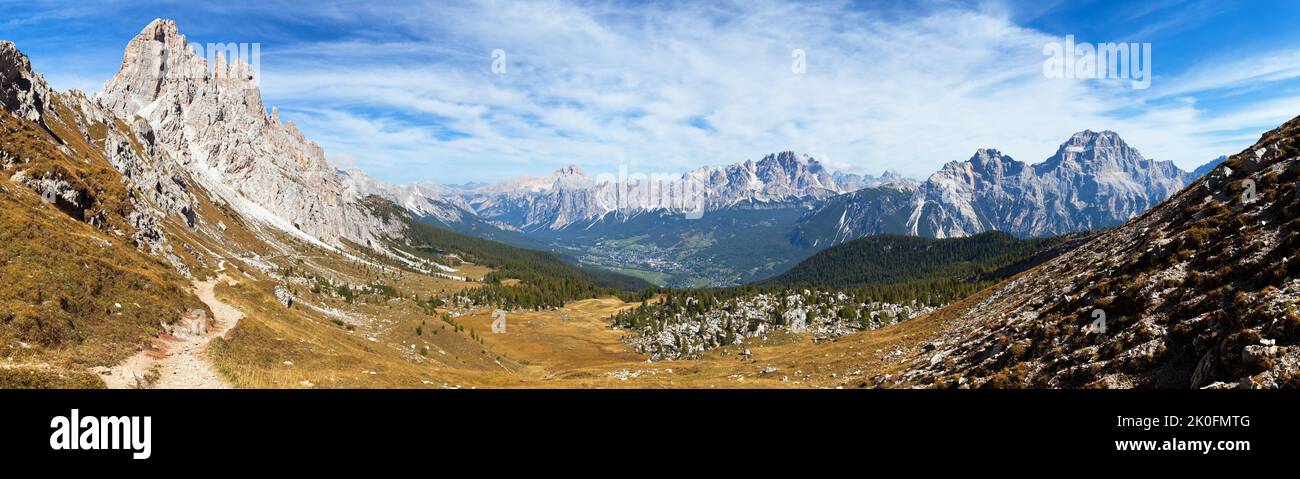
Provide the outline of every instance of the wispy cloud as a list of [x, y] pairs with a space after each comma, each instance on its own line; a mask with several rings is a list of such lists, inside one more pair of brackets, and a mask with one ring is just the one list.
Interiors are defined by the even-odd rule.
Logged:
[[[1032, 162], [1047, 156], [1071, 133], [1085, 128], [1117, 130], [1150, 156], [1175, 160], [1187, 168], [1223, 152], [1225, 140], [1205, 125], [1220, 125], [1240, 138], [1239, 126], [1208, 120], [1194, 101], [1145, 104], [1145, 94], [1094, 82], [1046, 79], [1041, 75], [1042, 45], [1057, 38], [1016, 25], [1005, 12], [939, 4], [907, 16], [856, 10], [845, 4], [806, 5], [776, 2], [636, 6], [563, 2], [487, 3], [404, 11], [395, 23], [410, 35], [399, 44], [315, 46], [281, 68], [268, 63], [270, 97], [306, 103], [392, 109], [400, 115], [374, 121], [386, 128], [457, 131], [469, 136], [443, 140], [429, 132], [419, 148], [404, 148], [402, 156], [422, 168], [419, 178], [486, 180], [501, 176], [493, 169], [448, 170], [436, 164], [479, 165], [500, 163], [535, 173], [574, 161], [597, 170], [621, 163], [681, 168], [740, 161], [777, 150], [794, 149], [829, 157], [835, 165], [866, 173], [893, 169], [922, 177], [944, 162], [966, 158], [978, 147], [993, 146]], [[422, 44], [433, 54], [427, 63], [396, 65], [382, 59], [398, 51], [419, 56]], [[508, 75], [492, 75], [490, 51], [500, 48], [509, 54]], [[807, 52], [807, 74], [792, 74], [790, 53], [797, 48]], [[1236, 115], [1238, 120], [1273, 120], [1277, 115]], [[348, 152], [349, 156], [366, 158], [366, 149]], [[374, 51], [373, 64], [358, 51]], [[378, 153], [395, 148], [368, 144]], [[1142, 114], [1123, 113], [1144, 104]], [[370, 12], [377, 17], [392, 13], [382, 9]]]
[[[300, 41], [263, 44], [264, 97], [332, 153], [391, 181], [447, 181], [486, 180], [547, 171], [572, 162], [597, 173], [623, 164], [660, 171], [753, 159], [772, 151], [792, 149], [828, 158], [837, 167], [874, 174], [889, 168], [919, 178], [949, 161], [965, 159], [979, 147], [996, 147], [1022, 160], [1041, 161], [1072, 133], [1086, 128], [1115, 130], [1150, 157], [1173, 160], [1186, 168], [1250, 144], [1249, 130], [1266, 128], [1300, 111], [1294, 94], [1248, 94], [1230, 108], [1206, 108], [1204, 92], [1297, 78], [1295, 52], [1240, 53], [1224, 71], [1224, 61], [1170, 74], [1161, 71], [1159, 46], [1155, 49], [1157, 76], [1150, 90], [1136, 91], [1101, 82], [1044, 78], [1042, 45], [1061, 39], [1017, 23], [1052, 13], [1006, 3], [930, 2], [863, 9], [849, 2], [801, 3], [769, 0], [725, 2], [640, 3], [543, 1], [400, 4], [343, 2], [312, 9], [278, 2], [244, 5], [220, 14], [257, 18], [260, 24], [329, 26], [330, 30]], [[1127, 16], [1153, 19], [1183, 8], [1211, 8], [1212, 2], [1187, 2], [1126, 11]], [[492, 50], [507, 52], [507, 74], [492, 74]], [[791, 72], [793, 49], [807, 52], [806, 74]], [[1149, 29], [1177, 28], [1152, 20]]]

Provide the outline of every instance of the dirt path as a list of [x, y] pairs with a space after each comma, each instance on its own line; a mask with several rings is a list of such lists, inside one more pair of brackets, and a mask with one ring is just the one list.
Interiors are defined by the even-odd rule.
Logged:
[[179, 325], [175, 335], [166, 335], [155, 342], [159, 348], [140, 352], [101, 376], [109, 388], [132, 388], [144, 385], [154, 388], [167, 389], [230, 389], [230, 384], [215, 371], [206, 357], [207, 346], [213, 337], [223, 336], [234, 327], [243, 314], [238, 309], [215, 298], [214, 289], [219, 281], [235, 284], [234, 280], [222, 273], [218, 278], [194, 283], [195, 293], [211, 310], [214, 316], [205, 334], [191, 334]]

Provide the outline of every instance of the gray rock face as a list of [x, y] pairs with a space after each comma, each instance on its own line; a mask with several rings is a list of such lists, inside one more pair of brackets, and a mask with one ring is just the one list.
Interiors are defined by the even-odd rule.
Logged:
[[192, 49], [171, 20], [153, 20], [127, 46], [120, 71], [105, 86], [96, 98], [113, 116], [146, 122], [158, 147], [169, 153], [209, 192], [245, 215], [310, 240], [338, 246], [343, 238], [364, 245], [387, 227], [350, 197], [341, 177], [327, 163], [320, 147], [304, 138], [294, 125], [280, 122], [277, 113], [267, 114], [250, 68], [242, 62], [227, 64], [219, 54], [215, 65], [210, 65]]
[[727, 207], [742, 202], [766, 202], [805, 197], [825, 198], [848, 190], [839, 186], [833, 176], [815, 158], [787, 151], [768, 155], [757, 162], [748, 161], [719, 168], [705, 167], [692, 172], [692, 176], [706, 176], [695, 172], [707, 173], [705, 184], [709, 199], [708, 206], [712, 209]]
[[917, 190], [916, 184], [908, 179], [895, 183], [890, 183], [864, 188], [857, 191], [828, 199], [808, 214], [796, 225], [791, 237], [792, 242], [815, 248], [832, 246], [870, 235], [883, 234], [907, 234], [907, 219], [912, 207], [912, 199]]
[[362, 198], [373, 195], [387, 199], [420, 217], [432, 218], [445, 224], [464, 223], [472, 213], [468, 212], [469, 206], [448, 188], [441, 185], [429, 183], [420, 183], [404, 185], [393, 185], [374, 178], [359, 169], [348, 169], [336, 171], [342, 180], [345, 196], [352, 198]]
[[283, 285], [277, 285], [274, 291], [275, 296], [280, 303], [287, 308], [292, 307], [294, 298], [288, 288]]
[[[105, 128], [103, 150], [105, 156], [123, 176], [126, 183], [145, 198], [160, 215], [175, 214], [183, 218], [187, 225], [194, 227], [196, 199], [189, 190], [185, 174], [169, 152], [158, 144], [151, 126], [144, 119], [136, 118], [128, 125], [129, 131], [123, 132], [116, 128]], [[59, 97], [76, 113], [80, 122], [117, 124], [117, 119], [113, 118], [95, 102], [80, 91], [72, 90]], [[88, 125], [79, 125], [80, 131], [86, 131]]]
[[486, 219], [521, 230], [558, 229], [573, 223], [600, 217], [614, 210], [618, 200], [599, 202], [596, 193], [599, 186], [575, 165], [571, 165], [546, 176], [518, 178], [497, 183], [454, 192], [476, 214]]
[[[38, 124], [54, 135], [49, 123], [56, 122], [72, 130], [72, 135], [81, 135], [87, 144], [101, 146], [103, 155], [123, 176], [122, 181], [139, 195], [131, 197], [132, 209], [124, 215], [133, 228], [132, 239], [136, 244], [156, 254], [168, 255], [169, 248], [161, 230], [161, 219], [168, 214], [178, 214], [193, 226], [195, 198], [187, 191], [183, 175], [178, 173], [173, 163], [154, 144], [152, 132], [147, 124], [139, 123], [124, 131], [118, 121], [80, 91], [74, 90], [62, 93], [52, 91], [41, 75], [31, 71], [29, 59], [9, 42], [0, 42], [0, 98], [5, 110], [18, 117]], [[44, 196], [47, 200], [74, 214], [86, 207], [82, 194], [57, 177], [29, 178], [20, 172], [18, 179]], [[64, 144], [60, 150], [68, 154], [67, 142], [74, 138], [58, 138]], [[95, 225], [99, 218], [78, 218]], [[64, 110], [53, 108], [56, 101]], [[92, 130], [97, 131], [102, 138], [92, 135]]]
[[1189, 183], [1189, 176], [1172, 163], [1147, 160], [1135, 149], [1129, 146], [1114, 132], [1083, 131], [1074, 135], [1060, 146], [1056, 154], [1041, 164], [1028, 165], [990, 149], [979, 150], [969, 161], [950, 163], [922, 184], [914, 200], [914, 208], [908, 220], [908, 230], [911, 234], [938, 238], [967, 236], [991, 230], [1003, 231], [1019, 236], [1045, 236], [1112, 226], [1123, 223], [1159, 203]]
[[51, 91], [41, 75], [32, 71], [29, 58], [19, 51], [12, 42], [0, 41], [0, 106], [18, 117], [44, 125], [42, 118], [50, 100]]

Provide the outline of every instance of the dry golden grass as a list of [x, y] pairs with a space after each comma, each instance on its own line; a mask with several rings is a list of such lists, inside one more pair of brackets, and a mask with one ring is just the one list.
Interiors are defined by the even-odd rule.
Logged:
[[[33, 124], [0, 111], [0, 145], [13, 157], [32, 160], [10, 167], [34, 175], [55, 174], [86, 195], [87, 208], [79, 211], [58, 208], [40, 199], [34, 191], [10, 180], [15, 171], [0, 173], [0, 249], [0, 366], [9, 369], [0, 375], [0, 387], [79, 387], [83, 385], [103, 385], [86, 369], [112, 365], [137, 352], [164, 323], [174, 322], [185, 311], [203, 306], [188, 290], [188, 282], [170, 266], [134, 247], [129, 238], [130, 230], [123, 216], [129, 212], [129, 196], [117, 173], [97, 151], [87, 149], [84, 138], [71, 141], [71, 154], [53, 146], [53, 138]], [[52, 120], [51, 127], [61, 132], [61, 123]], [[90, 224], [73, 218], [86, 218]]]
[[[830, 342], [815, 343], [805, 335], [779, 334], [738, 347], [728, 347], [708, 352], [700, 359], [646, 363], [646, 356], [636, 353], [622, 341], [623, 331], [611, 329], [606, 318], [618, 310], [636, 305], [611, 298], [575, 301], [556, 311], [508, 313], [506, 332], [499, 334], [491, 333], [491, 310], [483, 310], [456, 320], [480, 337], [488, 352], [503, 358], [503, 363], [520, 366], [512, 371], [468, 372], [462, 377], [468, 386], [512, 388], [748, 388], [870, 387], [868, 379], [878, 374], [896, 373], [923, 343], [934, 339], [956, 319], [961, 311], [986, 295], [987, 291], [938, 312], [878, 330], [846, 336]], [[904, 354], [885, 360], [885, 354], [897, 349]], [[740, 356], [741, 349], [749, 349], [751, 356]]]
[[245, 315], [225, 339], [215, 339], [210, 345], [210, 356], [219, 371], [237, 387], [250, 388], [286, 388], [309, 387], [366, 388], [417, 387], [441, 384], [455, 376], [439, 376], [436, 369], [407, 360], [388, 345], [370, 340], [364, 335], [285, 307], [275, 300], [270, 285], [247, 280], [236, 286], [219, 285], [216, 290], [217, 298], [241, 310]]
[[[490, 378], [494, 372], [509, 374], [512, 365], [504, 366], [499, 355], [490, 354], [484, 346], [470, 337], [469, 331], [457, 332], [454, 326], [426, 312], [410, 299], [391, 299], [375, 304], [348, 304], [333, 298], [309, 293], [297, 299], [293, 308], [286, 308], [273, 298], [274, 283], [247, 278], [236, 287], [218, 286], [217, 297], [244, 311], [245, 316], [225, 340], [214, 340], [211, 357], [218, 368], [237, 387], [266, 388], [320, 387], [331, 388], [390, 388], [465, 387], [471, 385], [470, 378]], [[340, 317], [322, 311], [336, 311]]]
[[32, 366], [0, 366], [0, 389], [101, 389], [105, 387], [104, 382], [96, 375], [90, 372], [43, 366]]
[[[464, 330], [428, 314], [407, 299], [393, 299], [382, 303], [328, 306], [366, 320], [350, 330], [312, 308], [298, 306], [288, 310], [271, 298], [271, 283], [249, 283], [236, 287], [218, 287], [218, 297], [242, 309], [247, 316], [225, 342], [214, 343], [214, 360], [238, 387], [280, 387], [410, 388], [431, 387], [522, 388], [787, 388], [872, 387], [868, 380], [877, 374], [896, 373], [923, 343], [934, 339], [967, 307], [980, 299], [987, 291], [938, 312], [878, 330], [849, 335], [830, 342], [814, 343], [807, 335], [775, 334], [762, 341], [710, 351], [698, 359], [649, 363], [622, 341], [624, 331], [611, 329], [606, 319], [618, 310], [636, 305], [612, 298], [575, 301], [558, 310], [508, 312], [506, 332], [498, 334], [491, 331], [491, 308], [452, 320]], [[884, 355], [896, 349], [906, 353], [886, 360]], [[312, 297], [304, 300], [327, 304], [328, 298]], [[741, 349], [749, 349], [751, 356], [740, 356]]]
[[470, 263], [464, 263], [455, 267], [458, 271], [452, 274], [460, 275], [473, 280], [480, 280], [493, 270], [490, 268]]

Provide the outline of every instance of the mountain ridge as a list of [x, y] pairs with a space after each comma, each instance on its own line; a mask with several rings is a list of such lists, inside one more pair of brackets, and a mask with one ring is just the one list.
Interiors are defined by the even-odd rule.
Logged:
[[[918, 186], [905, 209], [905, 224], [900, 228], [898, 218], [882, 218], [880, 212], [871, 208], [871, 200], [845, 198], [830, 202], [811, 213], [805, 224], [818, 223], [835, 227], [800, 227], [799, 240], [812, 244], [835, 244], [873, 234], [890, 233], [939, 238], [968, 236], [988, 231], [1003, 231], [1022, 237], [1052, 236], [1115, 226], [1148, 209], [1197, 177], [1178, 168], [1173, 162], [1147, 160], [1114, 132], [1085, 130], [1076, 133], [1060, 145], [1054, 155], [1036, 164], [1021, 162], [994, 148], [980, 148], [968, 160], [948, 162]], [[859, 192], [855, 195], [866, 198], [880, 197]], [[895, 207], [890, 212], [898, 215], [900, 209]]]
[[901, 374], [874, 379], [879, 386], [1111, 388], [1258, 388], [1297, 387], [1300, 354], [1299, 265], [1292, 257], [1300, 248], [1300, 116], [1263, 135], [1256, 144], [1234, 155], [1165, 201], [1120, 226], [990, 291], [982, 300], [945, 314], [956, 315], [955, 326], [932, 343], [940, 346], [911, 356]]

